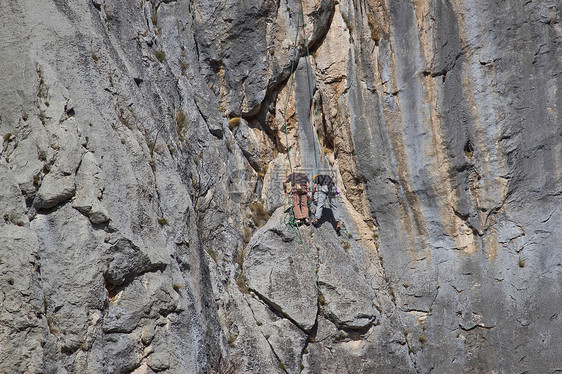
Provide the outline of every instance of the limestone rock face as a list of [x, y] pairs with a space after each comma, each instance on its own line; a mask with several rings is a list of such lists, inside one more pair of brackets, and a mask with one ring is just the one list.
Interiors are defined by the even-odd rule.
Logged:
[[[109, 0], [74, 1], [22, 0], [0, 2], [0, 72], [0, 363], [1, 373], [366, 373], [555, 372], [561, 369], [562, 204], [562, 60], [562, 6], [555, 0], [495, 2], [486, 1], [218, 0], [207, 1]], [[342, 232], [338, 237], [329, 208], [318, 226], [290, 227], [289, 199], [282, 191], [282, 180], [293, 170], [332, 175], [338, 187]]]

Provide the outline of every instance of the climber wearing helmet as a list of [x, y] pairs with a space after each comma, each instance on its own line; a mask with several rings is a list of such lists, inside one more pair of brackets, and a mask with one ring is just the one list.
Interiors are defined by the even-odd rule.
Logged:
[[287, 194], [287, 184], [291, 182], [291, 192], [294, 216], [297, 223], [302, 224], [302, 223], [309, 224], [309, 212], [307, 203], [308, 193], [310, 186], [308, 178], [304, 173], [292, 172], [283, 182], [283, 191]]
[[312, 222], [315, 227], [319, 227], [319, 221], [322, 216], [324, 206], [331, 209], [336, 224], [335, 229], [339, 236], [340, 232], [340, 221], [339, 217], [337, 196], [339, 193], [332, 179], [329, 175], [323, 175], [322, 174], [314, 176], [313, 181], [314, 184], [312, 192], [313, 198], [316, 202], [317, 208], [316, 206], [315, 220]]

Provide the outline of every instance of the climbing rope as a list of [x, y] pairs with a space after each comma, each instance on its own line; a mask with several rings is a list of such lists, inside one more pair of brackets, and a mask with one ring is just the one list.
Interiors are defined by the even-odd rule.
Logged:
[[287, 226], [291, 227], [297, 238], [298, 238], [304, 249], [315, 280], [315, 287], [318, 294], [321, 294], [318, 276], [316, 270], [312, 261], [307, 247], [301, 232], [300, 227], [296, 221], [294, 217], [294, 213], [292, 205], [290, 201], [290, 192], [287, 196], [285, 206], [289, 205], [289, 209], [285, 210], [289, 213], [285, 213], [284, 222]]
[[289, 88], [285, 100], [283, 114], [287, 152], [287, 156], [291, 173], [293, 172], [289, 148], [287, 112], [289, 97], [289, 93], [293, 90], [295, 65], [298, 55], [298, 37], [301, 27], [302, 29], [306, 51], [305, 62], [307, 74], [307, 82], [311, 106], [309, 109], [309, 113], [312, 120], [312, 128], [314, 152], [315, 164], [315, 168], [313, 175], [318, 173], [318, 162], [320, 150], [320, 143], [317, 135], [314, 94], [314, 82], [312, 74], [312, 70], [310, 60], [310, 52], [307, 40], [306, 27], [304, 15], [303, 2], [300, 0], [297, 18], [297, 30], [293, 44], [294, 49], [294, 53], [291, 64]]
[[310, 110], [310, 115], [312, 119], [312, 130], [314, 141], [314, 146], [315, 168], [313, 175], [318, 173], [318, 165], [319, 145], [319, 141], [317, 137], [317, 132], [315, 120], [316, 119], [315, 112], [314, 87], [314, 82], [312, 74], [312, 70], [310, 60], [310, 54], [307, 36], [306, 33], [304, 13], [302, 0], [299, 3], [299, 11], [302, 22], [303, 35], [305, 43], [306, 49], [306, 55], [305, 59], [306, 63], [307, 79], [310, 97], [310, 102], [312, 106]]
[[[291, 160], [288, 133], [288, 123], [286, 114], [288, 106], [289, 95], [293, 88], [294, 82], [294, 72], [295, 66], [298, 56], [298, 36], [302, 26], [304, 40], [306, 48], [306, 63], [308, 87], [310, 96], [310, 102], [312, 106], [310, 110], [310, 115], [312, 118], [312, 129], [314, 141], [315, 173], [318, 173], [318, 160], [319, 146], [317, 149], [318, 140], [316, 131], [315, 116], [315, 107], [313, 89], [313, 79], [311, 69], [311, 65], [309, 61], [310, 57], [310, 53], [306, 35], [304, 13], [302, 0], [299, 0], [299, 10], [297, 18], [297, 29], [293, 45], [294, 49], [294, 54], [291, 62], [291, 66], [289, 86], [286, 97], [283, 114], [285, 133], [287, 152], [287, 157], [289, 164], [291, 174], [293, 173], [293, 169]], [[315, 287], [318, 293], [321, 294], [317, 272], [311, 258], [298, 223], [296, 222], [292, 204], [290, 200], [290, 193], [286, 195], [284, 212], [287, 212], [284, 217], [284, 223], [291, 227], [304, 249], [312, 271], [315, 281]]]
[[297, 31], [295, 35], [295, 41], [293, 42], [294, 50], [294, 55], [291, 61], [290, 80], [289, 89], [286, 96], [283, 114], [285, 132], [287, 152], [287, 156], [290, 168], [291, 173], [293, 173], [293, 170], [290, 155], [290, 150], [288, 136], [288, 123], [286, 115], [288, 104], [289, 98], [289, 94], [292, 90], [294, 82], [293, 72], [294, 74], [295, 63], [297, 59], [298, 53], [297, 42], [298, 44], [298, 37], [300, 26], [300, 17], [298, 17], [297, 24]]

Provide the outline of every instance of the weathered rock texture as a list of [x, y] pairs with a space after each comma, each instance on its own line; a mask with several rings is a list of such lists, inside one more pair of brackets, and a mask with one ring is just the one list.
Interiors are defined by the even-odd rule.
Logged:
[[[562, 371], [562, 247], [562, 118], [562, 7], [558, 1], [364, 0], [307, 0], [301, 13], [299, 0], [220, 1], [215, 0], [24, 0], [0, 2], [0, 89], [0, 340], [0, 372], [11, 373], [465, 373], [550, 373]], [[343, 236], [338, 237], [328, 219], [319, 227], [289, 228], [281, 181], [292, 166], [312, 174], [321, 169], [333, 174], [342, 193]]]

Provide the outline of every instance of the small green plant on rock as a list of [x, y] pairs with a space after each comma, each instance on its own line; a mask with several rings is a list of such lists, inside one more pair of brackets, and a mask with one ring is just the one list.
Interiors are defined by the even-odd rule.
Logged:
[[154, 50], [153, 53], [157, 60], [161, 63], [165, 60], [165, 56], [166, 57], [164, 52], [160, 50]]
[[187, 123], [187, 118], [185, 112], [181, 109], [176, 112], [175, 120], [176, 118], [176, 127], [178, 138], [180, 141], [184, 141], [184, 138], [182, 133]]
[[41, 181], [41, 176], [39, 172], [38, 174], [34, 175], [33, 180], [33, 184], [36, 188], [37, 187], [39, 186]]
[[206, 247], [205, 246], [205, 250], [213, 260], [214, 262], [218, 264], [218, 257], [217, 253], [213, 249]]

